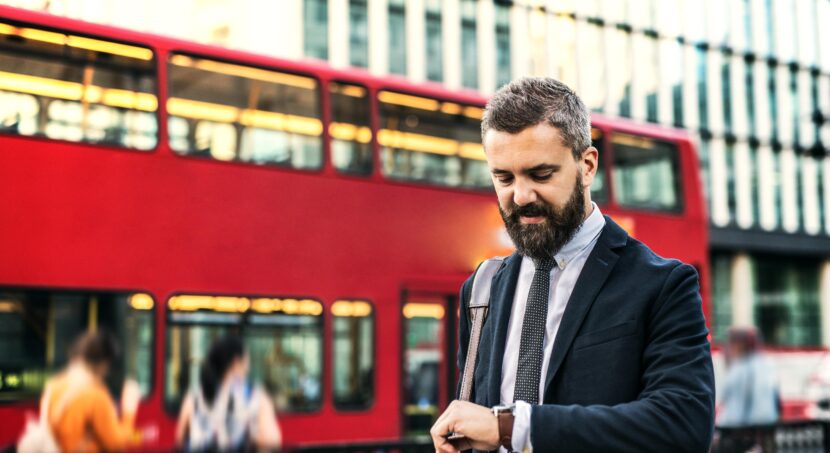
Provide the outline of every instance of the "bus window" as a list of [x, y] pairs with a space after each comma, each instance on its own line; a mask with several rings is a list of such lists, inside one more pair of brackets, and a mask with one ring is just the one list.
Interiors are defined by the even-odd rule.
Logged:
[[169, 409], [175, 412], [187, 391], [197, 385], [201, 363], [212, 342], [220, 336], [233, 333], [240, 336], [245, 342], [250, 359], [250, 372], [254, 383], [262, 384], [272, 397], [278, 411], [290, 412], [315, 410], [320, 407], [322, 399], [322, 304], [316, 300], [188, 295], [178, 295], [168, 300], [168, 325], [165, 386], [165, 401]]
[[329, 86], [331, 105], [331, 123], [329, 127], [329, 133], [331, 137], [331, 157], [333, 165], [338, 171], [345, 173], [364, 176], [371, 174], [373, 167], [373, 161], [371, 141], [372, 135], [370, 120], [369, 101], [366, 88], [358, 86], [331, 82]]
[[592, 201], [600, 205], [607, 203], [608, 199], [606, 173], [606, 163], [604, 159], [603, 146], [603, 136], [602, 131], [596, 128], [591, 128], [592, 146], [598, 150], [598, 164], [597, 171], [590, 189]]
[[671, 143], [654, 140], [650, 138], [614, 132], [611, 136], [611, 143], [613, 147], [613, 170], [614, 192], [616, 201], [621, 207], [656, 211], [681, 212], [679, 165], [679, 158], [677, 146]]
[[149, 150], [155, 148], [157, 141], [157, 106], [154, 52], [147, 48], [0, 22], [0, 132], [29, 136], [37, 136], [63, 140], [120, 146], [138, 150]]
[[381, 151], [382, 173], [389, 178], [421, 182], [438, 185], [482, 189], [493, 188], [480, 137], [480, 123], [483, 112], [481, 108], [440, 101], [434, 99], [387, 91], [383, 91], [379, 93], [380, 109], [380, 128], [378, 135]]
[[333, 364], [333, 392], [335, 408], [345, 410], [367, 409], [373, 401], [374, 387], [374, 318], [371, 304], [364, 301], [355, 301], [339, 300], [332, 305], [333, 323], [333, 346], [332, 350]]
[[179, 154], [205, 157], [226, 161], [239, 161], [257, 164], [277, 165], [303, 169], [319, 169], [322, 165], [322, 123], [320, 115], [318, 84], [314, 78], [182, 55], [173, 55], [169, 61], [169, 98], [167, 102], [170, 147]]
[[151, 296], [141, 293], [126, 293], [69, 291], [46, 289], [34, 289], [0, 288], [0, 351], [0, 400], [8, 401], [37, 398], [49, 374], [56, 371], [67, 363], [69, 348], [78, 336], [89, 329], [105, 328], [116, 336], [122, 353], [122, 360], [115, 364], [108, 379], [108, 384], [114, 395], [119, 395], [121, 384], [126, 376], [137, 380], [144, 396], [149, 394], [152, 382], [153, 348], [153, 312], [154, 302]]

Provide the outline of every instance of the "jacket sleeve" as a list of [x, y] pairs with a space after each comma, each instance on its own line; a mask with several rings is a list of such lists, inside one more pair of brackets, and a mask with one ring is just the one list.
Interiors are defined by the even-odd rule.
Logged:
[[114, 403], [105, 390], [96, 390], [91, 400], [92, 410], [92, 414], [90, 422], [90, 429], [95, 438], [103, 451], [123, 451], [132, 443], [133, 429], [136, 414], [125, 414], [119, 419]]
[[708, 334], [702, 310], [696, 271], [690, 265], [680, 264], [670, 272], [648, 316], [646, 338], [642, 359], [642, 389], [637, 400], [613, 406], [543, 405], [533, 407], [531, 415], [531, 442], [536, 452], [553, 451], [584, 452], [663, 452], [668, 451], [707, 452], [712, 438], [714, 419], [714, 380]]

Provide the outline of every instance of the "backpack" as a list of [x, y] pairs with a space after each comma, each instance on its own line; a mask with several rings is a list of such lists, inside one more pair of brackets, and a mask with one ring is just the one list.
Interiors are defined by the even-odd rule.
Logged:
[[[17, 453], [60, 453], [60, 447], [55, 438], [49, 423], [49, 404], [51, 399], [52, 389], [48, 386], [43, 397], [40, 414], [37, 420], [31, 419], [27, 421], [24, 431], [17, 445]], [[63, 397], [57, 402], [55, 414], [61, 414], [67, 406], [72, 394], [70, 391], [66, 391]]]
[[219, 390], [212, 405], [206, 401], [202, 392], [196, 389], [191, 392], [191, 397], [193, 401], [193, 412], [189, 423], [186, 450], [192, 452], [237, 451], [246, 451], [249, 445], [259, 408], [259, 400], [253, 396], [258, 395], [250, 385], [246, 384], [235, 388], [225, 386]]

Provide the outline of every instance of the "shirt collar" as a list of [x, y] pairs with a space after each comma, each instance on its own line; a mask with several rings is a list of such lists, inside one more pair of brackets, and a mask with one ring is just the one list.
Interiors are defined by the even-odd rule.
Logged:
[[598, 237], [605, 225], [605, 220], [596, 203], [592, 203], [592, 212], [584, 221], [577, 231], [572, 239], [564, 245], [560, 251], [554, 256], [557, 266], [562, 269], [575, 258]]

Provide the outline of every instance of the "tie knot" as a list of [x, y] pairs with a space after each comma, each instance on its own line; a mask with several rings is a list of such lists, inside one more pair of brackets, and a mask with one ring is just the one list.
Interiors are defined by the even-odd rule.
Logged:
[[556, 264], [554, 258], [544, 258], [546, 259], [535, 260], [536, 271], [542, 271], [549, 272]]

